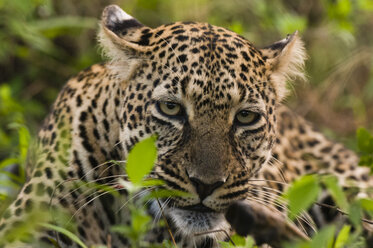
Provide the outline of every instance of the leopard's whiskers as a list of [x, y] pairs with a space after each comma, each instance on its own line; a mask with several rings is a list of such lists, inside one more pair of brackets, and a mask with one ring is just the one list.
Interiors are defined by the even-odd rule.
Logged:
[[141, 190], [138, 192], [137, 192], [129, 198], [126, 199], [126, 200], [122, 205], [116, 212], [117, 213], [123, 209], [126, 205], [134, 199], [136, 198], [140, 198], [144, 195], [150, 191], [152, 191], [155, 187], [156, 189], [156, 186], [152, 186], [148, 188], [145, 188]]
[[[58, 187], [64, 184], [64, 183], [77, 181], [79, 182], [79, 186], [70, 191], [61, 198], [65, 198], [74, 192], [78, 191], [81, 188], [86, 186], [90, 188], [89, 184], [93, 184], [98, 181], [108, 179], [112, 179], [114, 180], [120, 178], [125, 178], [128, 176], [124, 174], [119, 174], [121, 175], [114, 175], [108, 176], [101, 178], [89, 181], [81, 181], [77, 178], [73, 180], [69, 179], [62, 182], [55, 187], [55, 189], [58, 189]], [[102, 185], [106, 185], [104, 184], [99, 184]], [[94, 188], [95, 187], [90, 187], [92, 188]], [[112, 181], [108, 182], [111, 183], [111, 182]], [[53, 197], [52, 195], [51, 197]]]

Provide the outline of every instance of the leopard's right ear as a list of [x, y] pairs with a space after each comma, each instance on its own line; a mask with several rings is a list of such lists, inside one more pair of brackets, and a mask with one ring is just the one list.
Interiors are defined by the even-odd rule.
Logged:
[[109, 5], [103, 11], [99, 34], [98, 37], [105, 56], [110, 58], [113, 63], [125, 60], [129, 58], [137, 58], [149, 50], [149, 39], [151, 35], [151, 28], [145, 26], [137, 20], [125, 12], [117, 5]]

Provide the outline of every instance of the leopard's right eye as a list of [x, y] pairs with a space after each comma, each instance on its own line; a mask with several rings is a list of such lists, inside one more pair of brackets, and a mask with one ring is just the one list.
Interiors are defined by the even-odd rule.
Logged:
[[165, 115], [170, 116], [178, 116], [182, 115], [183, 109], [180, 104], [172, 102], [166, 101], [161, 101], [156, 105], [158, 105], [158, 109]]

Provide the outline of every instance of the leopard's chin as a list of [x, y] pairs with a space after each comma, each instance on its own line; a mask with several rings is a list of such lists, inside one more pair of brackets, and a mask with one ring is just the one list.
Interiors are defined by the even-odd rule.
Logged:
[[183, 239], [193, 240], [193, 243], [196, 244], [203, 242], [207, 239], [213, 240], [214, 242], [219, 241], [223, 241], [227, 239], [227, 234], [229, 234], [231, 229], [230, 225], [226, 220], [223, 213], [216, 212], [208, 208], [202, 206], [196, 205], [191, 207], [185, 208], [179, 208], [175, 207], [169, 208], [168, 207], [164, 208], [164, 214], [169, 221], [173, 228], [175, 236], [179, 236]]

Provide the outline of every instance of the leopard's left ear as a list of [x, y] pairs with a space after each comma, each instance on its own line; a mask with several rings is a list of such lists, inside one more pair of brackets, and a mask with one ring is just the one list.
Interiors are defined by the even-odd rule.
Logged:
[[297, 78], [305, 79], [304, 68], [306, 54], [303, 41], [299, 37], [297, 31], [291, 35], [288, 35], [288, 37], [260, 50], [262, 54], [263, 59], [269, 64], [271, 71], [271, 81], [275, 88], [278, 100], [280, 101], [286, 96], [287, 92], [286, 82], [293, 80]]

